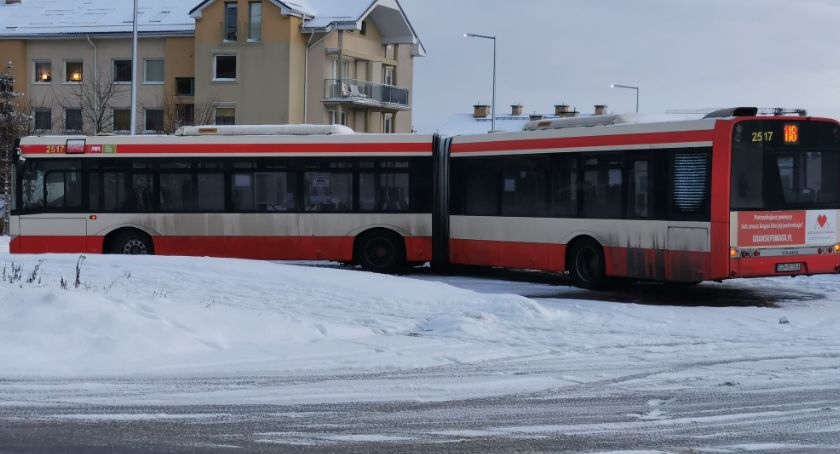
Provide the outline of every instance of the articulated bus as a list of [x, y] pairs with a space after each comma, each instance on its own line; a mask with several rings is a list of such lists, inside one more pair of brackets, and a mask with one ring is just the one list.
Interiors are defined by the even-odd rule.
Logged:
[[188, 127], [175, 136], [35, 137], [21, 140], [12, 218], [12, 253], [74, 252], [185, 255], [271, 259], [316, 259], [358, 263], [370, 271], [399, 272], [407, 264], [431, 261], [435, 266], [466, 265], [539, 270], [569, 274], [577, 285], [594, 289], [612, 277], [686, 283], [734, 278], [840, 273], [840, 235], [836, 226], [840, 209], [840, 124], [833, 120], [809, 117], [759, 116], [753, 107], [719, 111], [699, 120], [650, 123], [625, 123], [619, 115], [532, 121], [522, 132], [450, 137], [407, 135], [357, 135], [333, 126], [306, 136], [307, 127]]

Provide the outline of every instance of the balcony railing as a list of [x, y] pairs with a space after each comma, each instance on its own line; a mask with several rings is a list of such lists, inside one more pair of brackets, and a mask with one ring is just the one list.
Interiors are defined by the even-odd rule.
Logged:
[[409, 106], [409, 90], [404, 88], [365, 81], [350, 79], [326, 79], [325, 101], [357, 104], [387, 108], [398, 110], [407, 110]]

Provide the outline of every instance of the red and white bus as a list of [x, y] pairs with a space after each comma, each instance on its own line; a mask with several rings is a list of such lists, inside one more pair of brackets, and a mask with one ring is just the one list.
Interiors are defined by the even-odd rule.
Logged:
[[11, 253], [111, 253], [208, 256], [265, 259], [299, 259], [356, 261], [373, 270], [392, 271], [395, 264], [430, 261], [431, 257], [431, 207], [432, 137], [415, 135], [393, 136], [356, 135], [344, 127], [232, 127], [186, 128], [174, 136], [37, 137], [21, 139], [15, 202], [11, 222]]
[[622, 124], [621, 117], [609, 116], [534, 121], [522, 132], [443, 138], [435, 136], [327, 134], [299, 135], [307, 128], [223, 127], [188, 128], [177, 136], [119, 137], [47, 137], [22, 139], [12, 218], [12, 253], [99, 252], [173, 254], [272, 259], [316, 259], [355, 262], [375, 271], [395, 271], [410, 263], [457, 264], [567, 272], [579, 286], [596, 287], [611, 277], [690, 283], [744, 277], [840, 273], [840, 235], [836, 226], [840, 209], [840, 125], [832, 119], [756, 116], [756, 109], [742, 108], [712, 114], [703, 120]]
[[743, 277], [840, 273], [840, 238], [837, 223], [840, 206], [840, 125], [834, 120], [798, 117], [759, 117], [755, 108], [738, 108], [713, 113], [701, 120], [643, 124], [615, 124], [621, 117], [608, 116], [530, 122], [525, 132], [457, 137], [451, 143], [450, 254], [453, 263], [569, 272], [579, 286], [599, 286], [607, 276], [688, 283]]

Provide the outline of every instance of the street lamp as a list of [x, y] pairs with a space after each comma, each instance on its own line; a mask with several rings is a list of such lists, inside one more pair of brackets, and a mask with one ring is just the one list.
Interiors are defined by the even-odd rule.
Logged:
[[613, 84], [612, 83], [611, 88], [616, 88], [631, 89], [636, 91], [636, 113], [640, 112], [639, 111], [639, 87], [637, 86], [633, 86], [617, 84]]
[[477, 38], [493, 40], [493, 73], [492, 77], [493, 83], [493, 87], [491, 113], [491, 132], [496, 130], [496, 57], [496, 36], [491, 36], [471, 33], [467, 33], [463, 35], [466, 38]]

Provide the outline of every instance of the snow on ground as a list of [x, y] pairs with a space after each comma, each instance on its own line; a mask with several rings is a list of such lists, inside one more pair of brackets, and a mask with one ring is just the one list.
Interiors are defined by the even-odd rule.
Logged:
[[[196, 404], [411, 400], [427, 401], [575, 388], [581, 393], [596, 392], [579, 384], [597, 384], [651, 390], [745, 386], [755, 390], [836, 386], [836, 372], [840, 365], [836, 334], [840, 328], [840, 280], [837, 275], [792, 279], [758, 279], [684, 289], [685, 295], [708, 290], [745, 297], [755, 292], [792, 292], [807, 298], [775, 307], [643, 305], [593, 300], [591, 293], [573, 289], [556, 298], [558, 286], [458, 277], [392, 277], [347, 270], [241, 260], [165, 257], [87, 256], [80, 267], [79, 287], [75, 287], [77, 255], [9, 256], [7, 239], [0, 241], [0, 266], [6, 269], [0, 290], [0, 378], [135, 377], [226, 377], [283, 376], [293, 381], [254, 387], [229, 387], [187, 392], [177, 380], [164, 384], [138, 384], [136, 389], [109, 393], [112, 382], [74, 382], [72, 396], [90, 395], [92, 403], [138, 402]], [[3, 384], [4, 393], [38, 393], [42, 383], [22, 381]], [[641, 424], [654, 424], [663, 416], [655, 411], [640, 416]], [[370, 375], [349, 387], [344, 376]], [[20, 266], [20, 280], [10, 278], [13, 266]], [[400, 380], [389, 379], [387, 372], [402, 373]]]

